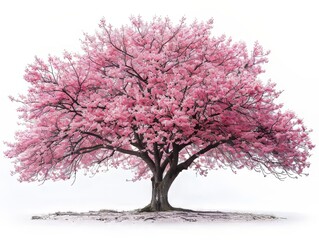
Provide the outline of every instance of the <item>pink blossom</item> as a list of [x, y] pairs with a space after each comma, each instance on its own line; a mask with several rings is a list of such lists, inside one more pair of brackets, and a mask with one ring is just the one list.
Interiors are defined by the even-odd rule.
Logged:
[[131, 25], [117, 29], [107, 25], [103, 18], [100, 23], [100, 31], [92, 36], [87, 34], [82, 42], [84, 52], [80, 54], [65, 53], [63, 59], [50, 56], [47, 62], [36, 58], [34, 63], [28, 66], [24, 77], [30, 84], [29, 92], [15, 100], [23, 103], [19, 110], [22, 122], [26, 124], [26, 129], [17, 134], [15, 143], [8, 144], [9, 149], [5, 154], [10, 158], [15, 159], [16, 172], [23, 181], [68, 179], [80, 169], [95, 169], [112, 166], [135, 170], [137, 179], [164, 175], [164, 173], [176, 175], [189, 167], [206, 176], [208, 170], [227, 166], [234, 170], [244, 167], [274, 174], [278, 177], [289, 175], [300, 175], [309, 164], [310, 150], [314, 147], [309, 138], [309, 132], [300, 119], [291, 112], [284, 112], [277, 102], [280, 92], [275, 89], [275, 83], [264, 83], [258, 79], [269, 54], [256, 42], [251, 55], [243, 42], [235, 43], [223, 36], [214, 38], [211, 34], [212, 21], [187, 25], [184, 18], [178, 25], [173, 25], [169, 19], [154, 18], [151, 22], [145, 22], [139, 17], [131, 17]]

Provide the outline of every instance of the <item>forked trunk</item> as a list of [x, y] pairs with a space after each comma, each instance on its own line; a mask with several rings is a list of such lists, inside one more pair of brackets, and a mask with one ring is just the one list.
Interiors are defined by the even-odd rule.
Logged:
[[[161, 158], [158, 150], [158, 146], [155, 142], [154, 147], [155, 163], [155, 167], [153, 171], [153, 177], [151, 178], [152, 182], [152, 196], [150, 204], [140, 210], [143, 211], [164, 211], [177, 210], [169, 204], [168, 197], [168, 192], [173, 182], [179, 174], [179, 173], [185, 169], [190, 165], [192, 161], [188, 164], [188, 162], [178, 165], [178, 154], [181, 149], [181, 146], [174, 143], [172, 144], [173, 148], [173, 151], [167, 159], [163, 162], [161, 167], [160, 160]], [[164, 173], [165, 168], [169, 162], [170, 166], [168, 172]]]

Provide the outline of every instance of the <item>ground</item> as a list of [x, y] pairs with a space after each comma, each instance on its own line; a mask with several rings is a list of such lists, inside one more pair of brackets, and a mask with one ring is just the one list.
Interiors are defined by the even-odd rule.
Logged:
[[50, 214], [44, 215], [33, 216], [31, 220], [68, 220], [72, 221], [85, 220], [89, 220], [109, 222], [164, 222], [168, 223], [187, 222], [212, 222], [219, 221], [217, 222], [234, 221], [271, 221], [283, 219], [272, 215], [246, 213], [230, 212], [208, 211], [201, 211], [183, 210], [163, 212], [141, 212], [137, 210], [129, 211], [100, 210], [99, 211], [79, 212], [58, 212]]

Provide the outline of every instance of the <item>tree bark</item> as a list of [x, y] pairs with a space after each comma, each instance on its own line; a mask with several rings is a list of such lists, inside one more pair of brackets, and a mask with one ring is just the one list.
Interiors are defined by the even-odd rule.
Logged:
[[[152, 196], [150, 204], [139, 210], [142, 211], [147, 211], [151, 212], [158, 211], [162, 211], [181, 210], [181, 208], [175, 208], [170, 205], [168, 199], [168, 192], [173, 182], [176, 178], [182, 171], [187, 169], [194, 161], [200, 155], [205, 153], [213, 148], [217, 147], [222, 141], [212, 144], [211, 144], [191, 156], [185, 161], [179, 164], [178, 165], [179, 153], [186, 145], [180, 145], [173, 143], [173, 150], [169, 156], [160, 164], [161, 157], [156, 142], [154, 145], [154, 154], [155, 158], [153, 171], [152, 184]], [[169, 169], [163, 177], [164, 173], [167, 164], [171, 164]]]
[[177, 175], [175, 176], [167, 176], [166, 175], [164, 179], [159, 179], [152, 177], [152, 196], [150, 204], [140, 210], [141, 211], [155, 212], [156, 211], [170, 211], [175, 209], [175, 208], [171, 206], [168, 200], [168, 193], [171, 186]]
[[152, 197], [150, 205], [151, 210], [156, 211], [165, 211], [172, 210], [172, 208], [168, 201], [168, 195], [169, 187], [165, 181], [158, 182], [152, 181]]

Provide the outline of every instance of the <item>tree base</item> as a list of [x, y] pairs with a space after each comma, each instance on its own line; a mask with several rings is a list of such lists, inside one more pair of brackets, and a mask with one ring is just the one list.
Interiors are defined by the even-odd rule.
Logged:
[[156, 212], [169, 211], [173, 211], [176, 209], [169, 205], [163, 206], [162, 206], [158, 208], [157, 208], [153, 206], [151, 205], [153, 204], [148, 204], [148, 205], [142, 208], [137, 210], [139, 212]]
[[144, 212], [163, 212], [172, 211], [189, 212], [195, 212], [195, 211], [190, 209], [178, 208], [170, 206], [171, 205], [164, 207], [166, 208], [162, 208], [159, 210], [154, 209], [156, 208], [151, 207], [151, 204], [148, 204], [148, 205], [140, 209], [137, 209], [136, 211], [141, 213]]

